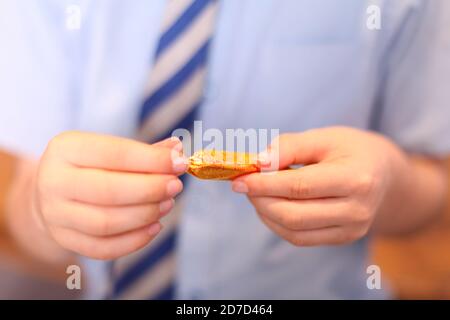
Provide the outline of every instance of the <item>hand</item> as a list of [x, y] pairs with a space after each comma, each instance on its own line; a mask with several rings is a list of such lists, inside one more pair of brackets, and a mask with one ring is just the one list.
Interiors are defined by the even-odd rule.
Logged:
[[182, 158], [174, 159], [174, 154], [178, 155], [182, 149], [180, 140], [169, 139], [157, 144], [149, 145], [134, 141], [115, 137], [76, 132], [69, 132], [60, 135], [53, 139], [41, 159], [36, 178], [33, 206], [37, 217], [54, 240], [62, 247], [88, 257], [99, 259], [113, 259], [130, 253], [144, 246], [156, 236], [162, 228], [158, 220], [173, 208], [174, 198], [182, 189], [182, 184], [178, 176], [186, 171], [186, 163]]
[[281, 135], [272, 145], [268, 152], [271, 157], [279, 153], [279, 168], [283, 169], [300, 164], [305, 165], [297, 169], [285, 170], [269, 173], [256, 173], [241, 177], [233, 181], [232, 188], [237, 192], [246, 193], [264, 223], [281, 237], [298, 246], [328, 245], [349, 243], [362, 237], [367, 233], [391, 185], [393, 162], [401, 158], [401, 152], [385, 138], [376, 134], [354, 129], [340, 127], [313, 130], [305, 132]]

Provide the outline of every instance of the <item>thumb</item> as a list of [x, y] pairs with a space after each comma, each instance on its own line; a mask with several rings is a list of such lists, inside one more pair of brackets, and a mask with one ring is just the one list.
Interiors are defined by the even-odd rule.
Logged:
[[173, 136], [171, 137], [170, 137], [161, 141], [157, 142], [153, 144], [155, 146], [167, 148], [173, 148], [178, 145], [182, 143], [178, 137]]
[[291, 133], [283, 134], [275, 138], [267, 150], [270, 160], [271, 166], [274, 167], [274, 161], [278, 164], [275, 166], [279, 169], [284, 169], [294, 165], [307, 165], [317, 163], [323, 160], [326, 156], [331, 147], [330, 142], [319, 130], [311, 130], [299, 133]]

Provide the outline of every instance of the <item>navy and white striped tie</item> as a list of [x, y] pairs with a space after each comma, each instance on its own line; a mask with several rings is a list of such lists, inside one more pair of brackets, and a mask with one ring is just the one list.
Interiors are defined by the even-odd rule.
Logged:
[[[163, 21], [162, 32], [155, 55], [154, 65], [150, 75], [145, 94], [145, 98], [139, 120], [140, 125], [139, 139], [148, 142], [154, 142], [170, 136], [173, 131], [178, 128], [190, 128], [195, 118], [198, 108], [201, 103], [206, 71], [207, 55], [214, 29], [214, 24], [219, 0], [170, 0], [167, 5], [166, 13]], [[175, 290], [175, 249], [177, 234], [178, 213], [174, 212], [163, 219], [164, 229], [149, 246], [130, 256], [119, 259], [112, 264], [112, 287], [110, 298], [135, 299], [173, 299]]]

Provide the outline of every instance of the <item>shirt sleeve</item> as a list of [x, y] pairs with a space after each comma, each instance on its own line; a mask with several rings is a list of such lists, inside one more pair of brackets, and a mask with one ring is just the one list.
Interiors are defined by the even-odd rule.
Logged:
[[32, 156], [37, 156], [42, 153], [49, 140], [60, 132], [70, 128], [72, 106], [71, 99], [73, 92], [71, 85], [71, 76], [75, 67], [71, 62], [67, 41], [70, 37], [69, 32], [65, 27], [65, 6], [67, 1], [43, 1], [1, 0], [0, 6], [0, 148], [7, 151]]
[[390, 137], [406, 150], [411, 152], [442, 156], [450, 154], [450, 29], [448, 25], [450, 18], [450, 2], [443, 0], [418, 2], [411, 8], [405, 18], [397, 35], [392, 42], [385, 60], [385, 72], [383, 77], [380, 103], [381, 109], [378, 126], [380, 131]]

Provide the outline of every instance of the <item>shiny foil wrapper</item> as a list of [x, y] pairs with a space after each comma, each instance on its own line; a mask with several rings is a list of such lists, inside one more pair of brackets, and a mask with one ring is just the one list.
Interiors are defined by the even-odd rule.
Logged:
[[257, 161], [257, 154], [232, 152], [212, 150], [202, 150], [193, 154], [189, 159], [189, 167], [187, 172], [196, 177], [201, 179], [214, 180], [231, 180], [240, 176], [243, 175], [260, 171]]

